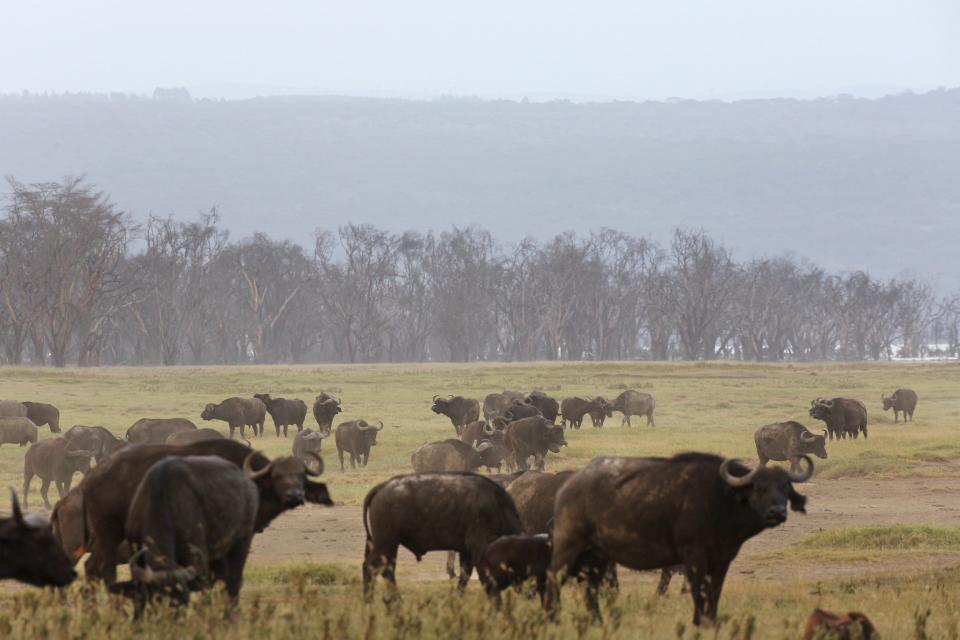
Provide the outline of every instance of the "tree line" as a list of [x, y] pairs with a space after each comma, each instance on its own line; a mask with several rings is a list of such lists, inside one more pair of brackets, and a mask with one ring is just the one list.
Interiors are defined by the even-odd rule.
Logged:
[[214, 209], [188, 221], [152, 216], [139, 225], [104, 193], [81, 178], [27, 185], [12, 178], [0, 221], [0, 357], [3, 363], [64, 366], [244, 363], [682, 359], [729, 359], [758, 361], [851, 360], [960, 355], [960, 296], [938, 296], [930, 284], [911, 275], [881, 281], [864, 272], [836, 273], [788, 256], [736, 261], [729, 249], [701, 230], [675, 229], [667, 245], [606, 228], [583, 235], [567, 232], [503, 244], [485, 229], [470, 227], [423, 233], [398, 233], [364, 224], [317, 230], [310, 248], [261, 233], [232, 242]]

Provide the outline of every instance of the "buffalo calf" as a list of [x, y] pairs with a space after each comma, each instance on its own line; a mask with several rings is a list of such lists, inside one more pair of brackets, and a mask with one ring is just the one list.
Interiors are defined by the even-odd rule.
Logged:
[[534, 536], [508, 535], [499, 538], [487, 546], [478, 565], [478, 574], [486, 592], [499, 607], [501, 591], [511, 586], [519, 586], [529, 579], [535, 579], [537, 591], [542, 601], [544, 596], [547, 571], [550, 565], [552, 544], [547, 534], [539, 534]]
[[812, 640], [823, 637], [839, 640], [868, 640], [879, 637], [877, 630], [864, 613], [850, 611], [846, 615], [817, 608], [809, 617], [804, 630], [803, 640]]

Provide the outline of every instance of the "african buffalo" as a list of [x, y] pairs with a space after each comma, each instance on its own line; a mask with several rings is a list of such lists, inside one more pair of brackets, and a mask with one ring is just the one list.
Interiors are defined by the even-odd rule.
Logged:
[[[105, 580], [110, 585], [116, 580], [117, 548], [124, 539], [124, 528], [127, 512], [135, 490], [148, 469], [157, 461], [168, 456], [182, 457], [216, 455], [239, 467], [244, 464], [251, 452], [250, 448], [234, 440], [218, 439], [181, 446], [165, 445], [142, 445], [121, 450], [93, 469], [81, 483], [86, 522], [87, 540], [91, 554], [85, 564], [88, 577]], [[254, 470], [265, 472], [256, 481], [260, 495], [255, 530], [259, 532], [266, 528], [272, 520], [286, 510], [307, 502], [328, 505], [332, 504], [325, 484], [308, 480], [308, 476], [316, 476], [318, 472], [306, 468], [302, 461], [292, 457], [282, 457], [271, 461], [258, 451], [251, 459]]]
[[500, 537], [487, 546], [478, 565], [478, 573], [488, 596], [500, 607], [500, 592], [512, 586], [519, 586], [529, 579], [535, 579], [537, 592], [543, 601], [547, 573], [550, 564], [552, 543], [547, 533], [537, 535], [508, 535]]
[[899, 388], [889, 397], [882, 394], [882, 402], [883, 410], [886, 411], [893, 409], [895, 417], [895, 423], [899, 422], [899, 413], [903, 412], [905, 422], [912, 421], [918, 398], [916, 392], [910, 389]]
[[558, 453], [561, 447], [567, 444], [562, 426], [555, 425], [544, 416], [536, 416], [511, 422], [505, 430], [505, 444], [509, 452], [508, 467], [517, 470], [528, 470], [528, 458], [533, 455], [536, 469], [542, 471], [544, 467], [544, 459], [548, 451]]
[[417, 448], [411, 456], [411, 463], [415, 473], [454, 471], [476, 471], [480, 466], [497, 467], [500, 461], [496, 457], [493, 444], [486, 440], [481, 440], [471, 445], [456, 439], [449, 439], [444, 441], [426, 443]]
[[555, 423], [560, 410], [560, 406], [558, 401], [541, 391], [535, 390], [526, 397], [525, 402], [533, 406], [551, 423]]
[[498, 421], [506, 423], [512, 422], [524, 418], [543, 415], [539, 409], [525, 400], [513, 400], [501, 416], [493, 420], [493, 424], [497, 425]]
[[446, 399], [443, 399], [438, 396], [433, 397], [432, 411], [437, 414], [447, 415], [454, 427], [458, 436], [461, 435], [462, 428], [466, 425], [479, 419], [480, 413], [480, 405], [477, 400], [463, 397], [464, 396], [450, 396]]
[[170, 434], [164, 444], [180, 446], [191, 444], [198, 442], [222, 439], [226, 437], [218, 430], [211, 428], [198, 428], [193, 430], [178, 431]]
[[5, 443], [16, 444], [22, 447], [29, 443], [36, 443], [38, 439], [38, 431], [36, 425], [26, 417], [0, 417], [0, 445]]
[[443, 550], [459, 553], [461, 570], [458, 587], [462, 591], [466, 586], [474, 566], [482, 557], [484, 549], [498, 537], [521, 533], [521, 522], [512, 501], [502, 487], [484, 476], [463, 472], [402, 475], [397, 476], [372, 488], [365, 497], [363, 504], [363, 518], [366, 536], [363, 566], [364, 595], [368, 600], [372, 598], [374, 576], [379, 572], [395, 590], [395, 568], [398, 547], [402, 544], [419, 559], [428, 551]]
[[24, 476], [23, 489], [24, 507], [28, 508], [29, 487], [34, 475], [39, 476], [42, 481], [40, 492], [46, 509], [52, 509], [47, 496], [50, 482], [55, 483], [59, 498], [63, 498], [70, 489], [73, 475], [78, 472], [85, 476], [90, 469], [90, 461], [95, 452], [75, 448], [70, 441], [63, 437], [50, 438], [32, 445], [24, 457]]
[[232, 440], [235, 432], [238, 428], [243, 439], [246, 426], [251, 426], [255, 436], [262, 435], [266, 412], [266, 407], [261, 400], [254, 398], [231, 397], [218, 404], [208, 403], [201, 414], [202, 420], [221, 420], [227, 422], [229, 427], [229, 435]]
[[0, 400], [0, 417], [27, 417], [28, 412], [26, 406], [22, 403], [16, 401], [4, 400]]
[[632, 415], [645, 416], [647, 426], [655, 426], [655, 421], [653, 416], [655, 408], [655, 401], [652, 395], [634, 390], [627, 390], [618, 395], [615, 399], [612, 406], [612, 411], [620, 411], [623, 415], [621, 426], [632, 426], [630, 419]]
[[589, 414], [591, 418], [592, 426], [602, 428], [607, 417], [612, 417], [613, 405], [606, 400], [603, 396], [598, 396], [593, 400], [598, 401], [599, 407], [590, 410]]
[[807, 473], [797, 475], [778, 467], [758, 467], [751, 471], [735, 460], [702, 453], [687, 453], [668, 458], [597, 458], [565, 482], [556, 495], [553, 536], [554, 546], [544, 607], [553, 612], [558, 602], [560, 585], [565, 578], [574, 576], [587, 579], [587, 607], [599, 619], [598, 589], [606, 566], [612, 562], [637, 570], [652, 570], [684, 563], [694, 605], [693, 623], [699, 625], [702, 617], [715, 621], [717, 607], [727, 570], [744, 542], [767, 528], [776, 527], [787, 519], [787, 505], [803, 513], [806, 499], [794, 490], [792, 483], [806, 481], [813, 474], [813, 462], [808, 456], [800, 455], [807, 463]]
[[169, 436], [176, 432], [197, 429], [196, 425], [189, 420], [182, 418], [142, 418], [135, 422], [126, 432], [126, 439], [133, 444], [164, 444]]
[[524, 534], [531, 535], [549, 533], [554, 513], [554, 503], [556, 495], [560, 488], [575, 472], [570, 470], [553, 473], [530, 471], [524, 472], [506, 488], [517, 509], [522, 525]]
[[35, 514], [23, 515], [15, 493], [12, 493], [12, 514], [10, 518], [0, 517], [0, 579], [11, 579], [35, 586], [42, 587], [50, 586], [61, 587], [68, 585], [77, 577], [70, 560], [53, 535], [51, 526], [45, 518]]
[[99, 463], [114, 452], [129, 444], [115, 436], [107, 428], [100, 426], [93, 426], [75, 425], [64, 433], [64, 438], [70, 442], [73, 448], [85, 450], [93, 452], [94, 459]]
[[307, 403], [297, 399], [290, 400], [283, 398], [273, 398], [268, 394], [254, 394], [253, 397], [263, 402], [275, 425], [277, 437], [281, 436], [280, 431], [282, 426], [284, 438], [288, 436], [288, 425], [296, 425], [298, 432], [302, 430], [307, 411]]
[[843, 614], [816, 608], [808, 618], [804, 630], [803, 640], [814, 640], [820, 638], [828, 638], [832, 640], [871, 640], [879, 637], [876, 628], [865, 614], [853, 611]]
[[831, 440], [845, 438], [849, 436], [856, 439], [860, 430], [867, 438], [867, 411], [865, 405], [857, 400], [839, 397], [831, 399], [819, 398], [811, 401], [810, 416], [824, 422]]
[[60, 433], [61, 431], [59, 423], [60, 413], [57, 407], [51, 404], [26, 401], [21, 403], [27, 408], [26, 418], [28, 418], [38, 426], [48, 425], [52, 433]]
[[323, 440], [331, 435], [329, 432], [316, 432], [309, 428], [306, 428], [295, 435], [292, 447], [292, 452], [293, 456], [302, 460], [309, 469], [313, 469], [317, 464]]
[[580, 429], [584, 416], [590, 413], [595, 412], [607, 413], [610, 412], [609, 406], [603, 397], [599, 396], [589, 400], [579, 397], [569, 397], [564, 399], [561, 403], [560, 413], [562, 417], [562, 424], [576, 429]]
[[229, 598], [235, 604], [242, 584], [244, 567], [255, 530], [259, 496], [255, 481], [265, 470], [253, 471], [251, 464], [252, 451], [244, 462], [242, 471], [234, 464], [217, 456], [167, 457], [155, 462], [144, 475], [130, 503], [125, 530], [126, 540], [135, 551], [130, 560], [131, 581], [117, 584], [111, 589], [135, 599], [135, 619], [141, 617], [145, 605], [156, 593], [169, 593], [177, 604], [187, 604], [190, 592], [222, 579]]
[[799, 462], [801, 454], [811, 454], [823, 459], [828, 457], [825, 444], [827, 436], [826, 430], [822, 435], [816, 435], [812, 433], [803, 425], [794, 421], [772, 424], [762, 427], [755, 432], [755, 442], [760, 464], [765, 465], [769, 460], [780, 461], [789, 461], [791, 471], [797, 472], [801, 469]]
[[336, 415], [342, 411], [340, 400], [324, 392], [322, 392], [316, 396], [313, 406], [313, 413], [319, 429], [322, 432], [330, 433], [332, 430], [332, 423]]
[[483, 403], [483, 415], [485, 420], [489, 423], [495, 418], [502, 416], [511, 403], [516, 400], [522, 400], [524, 396], [519, 392], [506, 390], [499, 393], [492, 393], [486, 396]]
[[342, 423], [336, 428], [335, 440], [342, 473], [345, 469], [344, 464], [344, 452], [348, 453], [350, 457], [351, 467], [355, 469], [358, 462], [364, 468], [369, 462], [370, 449], [377, 444], [376, 440], [378, 432], [383, 429], [383, 422], [379, 421], [379, 428], [369, 424], [364, 420], [360, 419]]

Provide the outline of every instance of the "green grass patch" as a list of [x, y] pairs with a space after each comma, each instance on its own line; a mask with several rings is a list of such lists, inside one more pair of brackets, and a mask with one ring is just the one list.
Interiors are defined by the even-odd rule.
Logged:
[[864, 550], [898, 552], [905, 551], [953, 551], [960, 552], [960, 527], [939, 527], [920, 525], [885, 525], [851, 528], [832, 529], [816, 532], [793, 547], [816, 551], [823, 550]]

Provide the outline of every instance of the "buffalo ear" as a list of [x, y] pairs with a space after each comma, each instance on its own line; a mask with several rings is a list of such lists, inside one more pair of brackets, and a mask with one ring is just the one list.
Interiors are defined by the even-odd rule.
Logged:
[[328, 506], [333, 506], [334, 504], [329, 494], [326, 484], [319, 482], [305, 482], [305, 498], [307, 502]]
[[790, 504], [791, 510], [801, 513], [806, 513], [805, 509], [806, 497], [796, 492], [791, 485], [788, 497]]

